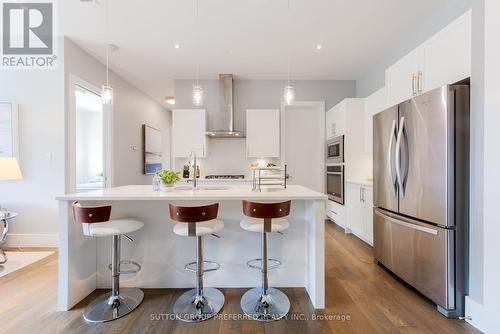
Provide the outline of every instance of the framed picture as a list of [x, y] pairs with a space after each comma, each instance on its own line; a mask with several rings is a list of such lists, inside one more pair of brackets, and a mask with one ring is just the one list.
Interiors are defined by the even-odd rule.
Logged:
[[144, 175], [152, 175], [157, 171], [162, 169], [162, 131], [149, 126], [143, 124], [142, 128], [143, 136], [143, 149], [144, 171]]
[[19, 132], [18, 105], [10, 102], [4, 102], [0, 101], [0, 157], [15, 157], [19, 159]]

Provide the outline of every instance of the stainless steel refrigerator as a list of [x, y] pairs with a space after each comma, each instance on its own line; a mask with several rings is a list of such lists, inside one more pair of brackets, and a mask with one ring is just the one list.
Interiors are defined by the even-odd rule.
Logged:
[[447, 85], [411, 99], [375, 115], [373, 119], [374, 142], [374, 256], [377, 261], [437, 304], [438, 310], [447, 317], [458, 317], [464, 315], [464, 296], [467, 292], [468, 250], [469, 137], [469, 85]]

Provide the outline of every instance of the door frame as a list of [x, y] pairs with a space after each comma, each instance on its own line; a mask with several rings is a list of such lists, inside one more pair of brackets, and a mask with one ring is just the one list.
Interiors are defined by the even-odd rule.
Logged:
[[[281, 130], [280, 139], [280, 164], [282, 165], [286, 164], [286, 107], [309, 107], [316, 108], [317, 112], [320, 113], [320, 117], [323, 125], [320, 130], [319, 134], [321, 139], [321, 143], [317, 143], [320, 145], [323, 155], [321, 162], [321, 166], [323, 181], [326, 174], [326, 165], [325, 158], [326, 146], [325, 133], [326, 111], [325, 101], [296, 101], [287, 105], [283, 100], [280, 105], [280, 126]], [[322, 192], [326, 194], [326, 182], [322, 182], [323, 186]]]
[[[66, 193], [76, 193], [76, 104], [76, 98], [74, 92], [75, 86], [79, 86], [101, 97], [100, 89], [94, 85], [73, 74], [69, 74], [68, 91], [68, 121], [66, 125], [67, 130], [68, 150], [68, 176], [66, 187]], [[113, 110], [113, 106], [107, 107], [103, 106], [103, 120], [104, 160], [104, 188], [112, 187], [114, 183], [113, 170]]]

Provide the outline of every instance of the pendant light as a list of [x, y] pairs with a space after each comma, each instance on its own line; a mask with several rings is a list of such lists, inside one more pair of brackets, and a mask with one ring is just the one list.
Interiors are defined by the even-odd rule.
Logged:
[[[284, 100], [286, 105], [288, 105], [292, 104], [295, 98], [295, 91], [294, 87], [290, 84], [290, 41], [287, 41], [287, 84], [284, 89]], [[291, 17], [290, 8], [290, 0], [287, 0], [288, 8], [287, 18], [288, 32], [288, 36], [290, 36], [290, 21]]]
[[199, 81], [199, 36], [198, 22], [199, 18], [198, 9], [198, 0], [195, 0], [195, 26], [196, 42], [195, 40], [196, 46], [196, 59], [197, 57], [196, 63], [197, 61], [196, 70], [196, 82], [194, 86], [193, 87], [193, 105], [196, 106], [201, 106], [203, 103], [203, 89]]
[[109, 40], [109, 35], [108, 12], [108, 4], [109, 0], [106, 0], [105, 7], [105, 18], [106, 40], [106, 83], [102, 85], [101, 92], [101, 99], [104, 106], [111, 106], [113, 103], [113, 89], [109, 83], [109, 51], [110, 47]]

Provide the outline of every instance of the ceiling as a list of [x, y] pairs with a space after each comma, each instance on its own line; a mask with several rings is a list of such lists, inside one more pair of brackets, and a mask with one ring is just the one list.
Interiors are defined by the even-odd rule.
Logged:
[[[109, 33], [110, 43], [118, 45], [119, 50], [111, 54], [110, 64], [113, 70], [160, 102], [164, 96], [173, 94], [173, 79], [195, 78], [196, 72], [196, 63], [199, 59], [201, 78], [217, 78], [218, 73], [233, 73], [236, 79], [282, 79], [287, 77], [287, 50], [290, 49], [291, 79], [357, 79], [373, 66], [395, 42], [400, 41], [427, 15], [456, 0], [290, 0], [290, 24], [287, 24], [287, 0], [199, 0], [199, 29], [195, 28], [195, 0], [109, 0]], [[67, 0], [58, 2], [61, 32], [99, 59], [103, 60], [106, 42], [104, 9], [105, 0], [87, 1]], [[199, 36], [199, 48], [196, 42], [196, 31]], [[315, 49], [318, 44], [323, 45], [321, 50]], [[179, 44], [181, 48], [175, 49], [174, 44]]]

